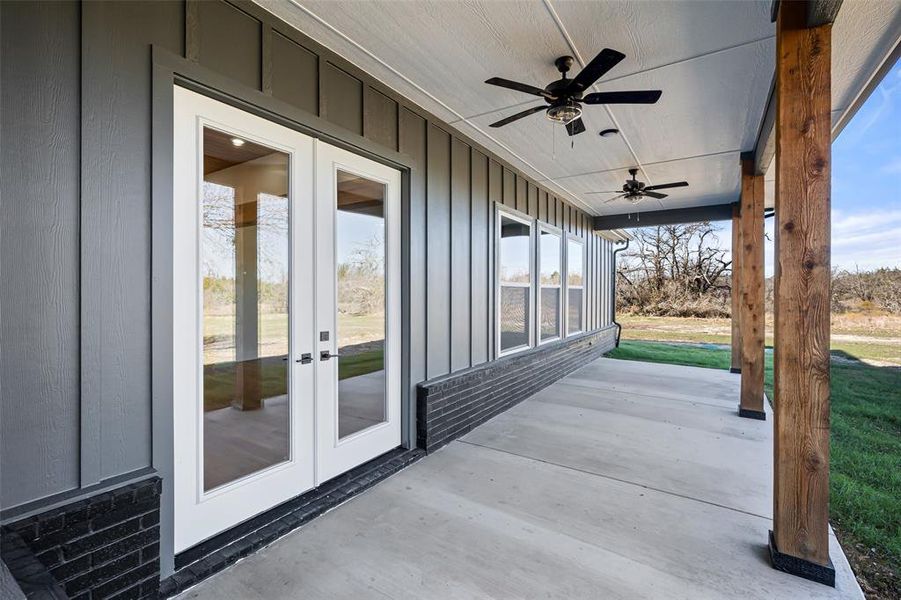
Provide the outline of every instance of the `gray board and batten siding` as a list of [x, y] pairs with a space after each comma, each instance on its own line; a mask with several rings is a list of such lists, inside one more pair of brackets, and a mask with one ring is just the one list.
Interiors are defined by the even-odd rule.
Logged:
[[[284, 122], [299, 123], [392, 164], [405, 165], [407, 246], [404, 259], [407, 382], [411, 395], [417, 383], [493, 360], [493, 203], [500, 202], [580, 236], [587, 244], [587, 329], [609, 325], [609, 242], [593, 233], [591, 217], [519, 173], [492, 154], [252, 3], [204, 2], [52, 3], [0, 2], [2, 81], [0, 212], [0, 398], [0, 505], [4, 522], [147, 473], [154, 466], [153, 415], [153, 354], [166, 348], [153, 348], [154, 319], [166, 311], [150, 302], [156, 292], [164, 298], [168, 283], [152, 279], [154, 241], [160, 233], [152, 230], [154, 185], [164, 187], [172, 165], [154, 164], [154, 157], [171, 157], [171, 131], [155, 131], [155, 125], [172, 123], [158, 105], [166, 90], [153, 89], [156, 75], [183, 63], [198, 86], [284, 116]], [[155, 56], [174, 56], [166, 68], [155, 65]], [[162, 432], [155, 443], [171, 444], [171, 434]]]

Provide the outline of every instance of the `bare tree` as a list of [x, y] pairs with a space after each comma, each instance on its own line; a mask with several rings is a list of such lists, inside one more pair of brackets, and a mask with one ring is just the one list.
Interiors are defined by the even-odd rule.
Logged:
[[677, 316], [727, 316], [729, 312], [731, 261], [726, 259], [727, 251], [719, 247], [716, 228], [709, 222], [660, 226], [635, 230], [632, 250], [623, 256], [617, 271], [619, 309], [643, 314]]

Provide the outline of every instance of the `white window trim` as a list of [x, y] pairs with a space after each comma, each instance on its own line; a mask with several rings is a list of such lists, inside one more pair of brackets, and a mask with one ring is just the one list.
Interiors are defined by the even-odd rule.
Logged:
[[[513, 287], [529, 287], [529, 317], [534, 318], [536, 272], [535, 271], [535, 258], [536, 254], [535, 245], [535, 219], [526, 214], [496, 202], [495, 206], [494, 237], [495, 248], [494, 275], [494, 313], [495, 351], [498, 358], [529, 350], [535, 346], [535, 327], [532, 323], [528, 329], [529, 342], [526, 344], [503, 350], [501, 346], [500, 307], [502, 286]], [[510, 283], [504, 284], [500, 281], [501, 241], [501, 216], [520, 222], [529, 227], [529, 251], [530, 279], [529, 283]]]
[[[564, 291], [565, 253], [564, 242], [566, 238], [562, 229], [542, 221], [537, 221], [536, 234], [536, 274], [535, 279], [537, 289], [536, 293], [535, 320], [535, 339], [538, 346], [559, 341], [564, 337], [565, 329], [563, 320], [564, 306]], [[541, 282], [541, 250], [540, 237], [542, 231], [557, 235], [560, 247], [560, 273], [561, 281], [558, 286], [543, 286]], [[543, 288], [560, 290], [558, 308], [558, 335], [553, 337], [542, 340], [541, 335], [541, 292]]]
[[[563, 311], [565, 316], [564, 331], [564, 336], [573, 336], [581, 334], [585, 332], [586, 310], [586, 296], [585, 292], [586, 286], [586, 247], [585, 240], [574, 234], [570, 233], [566, 235], [565, 252], [565, 276], [564, 281], [565, 293], [565, 304]], [[569, 281], [569, 253], [570, 241], [576, 242], [581, 246], [582, 260], [582, 286], [572, 286], [582, 290], [581, 307], [581, 313], [582, 317], [579, 330], [570, 331], [569, 314], [569, 292], [570, 288]]]

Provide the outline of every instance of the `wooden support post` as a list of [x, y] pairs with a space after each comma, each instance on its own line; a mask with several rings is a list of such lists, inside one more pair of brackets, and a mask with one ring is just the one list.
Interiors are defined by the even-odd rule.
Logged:
[[732, 215], [732, 242], [731, 305], [731, 373], [741, 373], [741, 351], [740, 300], [739, 280], [741, 269], [741, 244], [740, 203], [733, 204]]
[[733, 295], [739, 297], [741, 361], [741, 389], [739, 409], [739, 416], [763, 420], [767, 419], [764, 404], [764, 344], [765, 322], [764, 289], [764, 176], [755, 174], [754, 160], [750, 158], [742, 161], [741, 207], [740, 212], [740, 258], [741, 268], [738, 280], [738, 293]]
[[770, 555], [775, 568], [833, 586], [835, 574], [829, 555], [829, 532], [830, 354], [830, 300], [831, 24], [806, 28], [806, 2], [780, 2], [777, 23], [776, 81], [776, 192], [774, 402], [774, 523], [770, 538]]

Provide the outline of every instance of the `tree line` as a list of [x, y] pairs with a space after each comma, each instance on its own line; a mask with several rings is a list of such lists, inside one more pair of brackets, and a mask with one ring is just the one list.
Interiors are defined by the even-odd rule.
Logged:
[[[699, 317], [729, 317], [731, 313], [732, 262], [728, 251], [720, 247], [716, 227], [708, 222], [659, 226], [633, 230], [633, 239], [628, 250], [620, 254], [617, 266], [617, 312], [650, 316]], [[833, 312], [870, 311], [901, 313], [901, 268], [882, 268], [870, 271], [833, 270], [832, 305]], [[769, 277], [766, 283], [767, 308], [772, 307], [773, 279]]]

